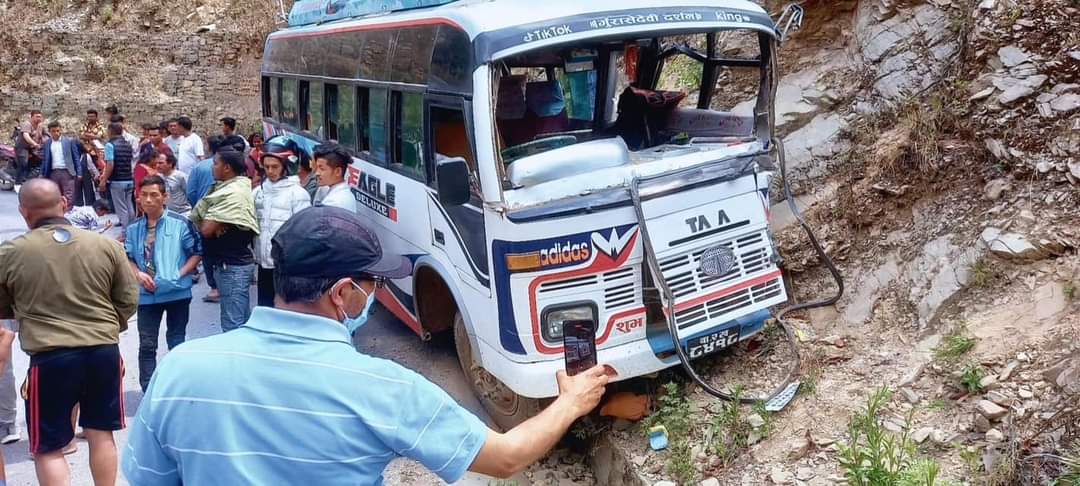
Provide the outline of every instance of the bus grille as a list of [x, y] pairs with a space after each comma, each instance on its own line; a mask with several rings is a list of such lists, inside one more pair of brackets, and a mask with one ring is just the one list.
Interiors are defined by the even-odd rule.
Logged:
[[638, 265], [628, 265], [618, 269], [597, 275], [592, 275], [543, 283], [538, 289], [538, 295], [571, 292], [575, 294], [588, 295], [594, 292], [603, 294], [603, 311], [620, 310], [641, 304], [640, 270]]
[[[762, 229], [725, 240], [695, 245], [694, 249], [663, 259], [659, 262], [660, 269], [673, 294], [676, 304], [731, 286], [766, 273], [775, 268], [770, 257], [771, 250], [766, 230]], [[783, 293], [782, 283], [778, 277], [769, 281], [720, 296], [676, 312], [675, 317], [680, 329], [718, 318], [775, 298]], [[716, 277], [703, 275], [700, 270], [701, 255], [708, 249], [717, 246], [723, 246], [731, 250], [735, 256], [734, 266], [726, 274]]]
[[749, 306], [776, 298], [782, 294], [782, 289], [780, 276], [763, 283], [740, 290], [676, 312], [676, 322], [681, 330], [682, 329], [713, 319]]
[[[717, 288], [732, 284], [771, 266], [768, 241], [764, 229], [756, 232], [727, 240], [719, 243], [713, 243], [679, 255], [661, 260], [659, 264], [662, 273], [672, 292], [676, 302], [688, 296], [702, 293]], [[702, 253], [707, 249], [719, 245], [732, 250], [736, 257], [734, 267], [727, 273], [718, 277], [703, 276], [700, 272], [699, 266]]]

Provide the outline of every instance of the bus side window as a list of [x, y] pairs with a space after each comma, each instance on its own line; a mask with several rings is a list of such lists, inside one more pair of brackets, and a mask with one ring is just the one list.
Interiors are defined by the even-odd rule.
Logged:
[[261, 80], [261, 97], [262, 117], [273, 117], [273, 100], [276, 98], [270, 89], [274, 85], [273, 78], [263, 76]]
[[432, 133], [432, 142], [436, 161], [446, 158], [461, 157], [466, 161], [470, 172], [470, 189], [472, 193], [478, 200], [482, 200], [481, 186], [475, 157], [472, 150], [464, 115], [462, 110], [436, 106], [432, 106], [429, 113]]
[[268, 115], [280, 121], [280, 78], [269, 78], [268, 83], [269, 108]]
[[357, 142], [357, 115], [356, 88], [352, 86], [339, 86], [328, 83], [325, 87], [326, 95], [326, 108], [328, 124], [326, 137], [352, 149], [359, 149]]
[[393, 143], [394, 155], [391, 167], [417, 179], [427, 181], [426, 167], [423, 158], [423, 98], [422, 94], [393, 91], [391, 95], [393, 119]]
[[302, 102], [304, 118], [304, 123], [302, 128], [306, 130], [320, 138], [327, 138], [327, 134], [324, 126], [324, 93], [323, 83], [319, 82], [311, 82], [303, 81], [301, 84]]
[[387, 106], [388, 90], [381, 88], [369, 88], [368, 93], [368, 112], [366, 130], [368, 150], [375, 161], [385, 164], [387, 160], [387, 122], [386, 118], [388, 113]]
[[298, 84], [297, 80], [284, 78], [280, 80], [281, 85], [279, 119], [283, 123], [287, 124], [293, 127], [299, 127], [299, 113]]

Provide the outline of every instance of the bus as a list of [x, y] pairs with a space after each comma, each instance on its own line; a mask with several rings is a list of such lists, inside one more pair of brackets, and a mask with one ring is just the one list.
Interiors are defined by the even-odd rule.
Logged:
[[556, 372], [564, 368], [563, 322], [593, 321], [599, 362], [615, 368], [619, 380], [649, 374], [680, 364], [672, 329], [685, 355], [698, 360], [758, 333], [787, 294], [769, 226], [769, 191], [774, 171], [773, 108], [779, 32], [764, 9], [748, 0], [547, 0], [541, 8], [510, 0], [460, 0], [437, 5], [290, 25], [268, 36], [261, 71], [262, 120], [266, 136], [288, 136], [307, 150], [329, 140], [345, 146], [354, 158], [346, 176], [362, 214], [389, 252], [407, 255], [416, 265], [411, 277], [390, 282], [377, 296], [379, 303], [424, 340], [437, 333], [452, 333], [465, 376], [496, 424], [508, 428], [536, 413], [545, 399], [558, 395]]

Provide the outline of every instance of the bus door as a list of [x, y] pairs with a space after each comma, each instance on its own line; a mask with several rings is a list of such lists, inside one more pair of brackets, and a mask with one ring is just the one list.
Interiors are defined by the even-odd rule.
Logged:
[[[481, 293], [490, 295], [487, 244], [481, 190], [470, 119], [471, 103], [460, 97], [428, 94], [424, 110], [428, 121], [426, 160], [433, 161], [430, 172], [432, 193], [428, 196], [429, 214], [431, 224], [433, 248], [443, 252], [457, 271], [462, 280]], [[434, 166], [440, 159], [462, 157], [469, 167], [471, 199], [467, 203], [455, 206], [442, 205], [438, 197]]]

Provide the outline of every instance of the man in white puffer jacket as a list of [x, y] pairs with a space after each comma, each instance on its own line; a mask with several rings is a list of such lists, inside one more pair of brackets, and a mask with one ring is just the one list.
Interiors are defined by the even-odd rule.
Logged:
[[269, 307], [274, 306], [273, 261], [271, 255], [271, 242], [278, 229], [296, 213], [310, 206], [310, 195], [299, 183], [297, 179], [286, 175], [286, 160], [295, 154], [273, 152], [264, 154], [261, 161], [266, 175], [260, 186], [255, 189], [254, 194], [256, 213], [260, 228], [260, 233], [256, 240], [256, 260], [258, 264], [257, 286], [257, 305]]

